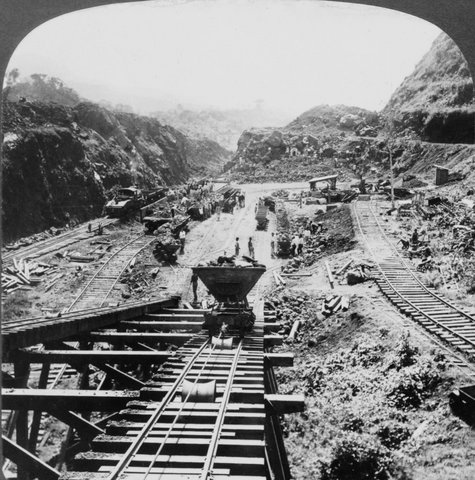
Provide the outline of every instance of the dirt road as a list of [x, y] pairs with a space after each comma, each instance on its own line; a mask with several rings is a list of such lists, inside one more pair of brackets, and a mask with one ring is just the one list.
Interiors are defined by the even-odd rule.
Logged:
[[[163, 267], [160, 277], [161, 285], [168, 285], [168, 292], [170, 293], [182, 295], [184, 301], [190, 301], [192, 297], [190, 282], [191, 272], [190, 267], [202, 262], [214, 259], [223, 254], [234, 255], [235, 240], [238, 236], [241, 249], [240, 254], [248, 255], [248, 241], [251, 236], [254, 246], [256, 259], [267, 267], [268, 272], [261, 281], [264, 286], [272, 276], [272, 270], [281, 266], [283, 260], [271, 258], [271, 232], [275, 232], [276, 228], [275, 215], [269, 212], [269, 223], [266, 230], [256, 230], [255, 207], [260, 197], [282, 188], [298, 191], [307, 188], [307, 183], [274, 184], [248, 184], [238, 186], [246, 192], [246, 202], [244, 208], [236, 208], [234, 214], [226, 213], [221, 214], [220, 219], [215, 215], [203, 222], [196, 222], [192, 226], [186, 240], [185, 253], [179, 257], [178, 267]], [[208, 297], [204, 286], [200, 282], [198, 291], [200, 300]]]

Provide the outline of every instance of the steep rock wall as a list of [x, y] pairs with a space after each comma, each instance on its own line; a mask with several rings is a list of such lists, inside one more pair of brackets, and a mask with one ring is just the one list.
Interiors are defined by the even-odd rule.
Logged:
[[43, 230], [53, 226], [59, 227], [71, 222], [84, 221], [101, 214], [108, 190], [117, 185], [124, 186], [135, 184], [143, 188], [177, 184], [197, 175], [212, 174], [229, 158], [229, 152], [212, 141], [191, 139], [180, 132], [153, 119], [132, 114], [111, 112], [95, 104], [85, 102], [72, 107], [49, 103], [30, 102], [22, 103], [6, 102], [5, 107], [4, 131], [5, 129], [3, 176], [3, 239], [7, 241]]

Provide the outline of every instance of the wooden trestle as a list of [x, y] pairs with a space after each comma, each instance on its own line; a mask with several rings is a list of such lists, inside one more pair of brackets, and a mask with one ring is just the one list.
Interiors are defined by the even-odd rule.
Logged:
[[[268, 348], [282, 342], [281, 336], [266, 333], [276, 330], [275, 315], [256, 310], [257, 320], [252, 331], [242, 339], [234, 335], [232, 349], [221, 349], [213, 344], [205, 331], [200, 328], [204, 320], [204, 311], [173, 308], [168, 304], [134, 306], [135, 315], [123, 308], [115, 322], [104, 321], [108, 313], [102, 309], [96, 315], [100, 322], [94, 327], [94, 313], [85, 320], [90, 330], [79, 328], [75, 322], [63, 338], [58, 335], [41, 348], [13, 348], [4, 352], [4, 356], [15, 365], [15, 377], [4, 373], [3, 408], [18, 410], [16, 441], [4, 438], [5, 455], [20, 466], [18, 479], [29, 479], [31, 473], [41, 478], [69, 480], [89, 479], [156, 480], [286, 479], [290, 477], [278, 415], [303, 410], [303, 397], [279, 395], [272, 367], [292, 365], [293, 355], [271, 353]], [[71, 426], [79, 439], [63, 449], [69, 467], [68, 472], [63, 473], [35, 458], [37, 427], [28, 432], [27, 411], [45, 411]], [[83, 374], [78, 390], [45, 389], [45, 381], [37, 388], [27, 388], [29, 367], [33, 364], [47, 365], [64, 362]], [[103, 390], [88, 389], [87, 372], [93, 367], [106, 373], [108, 380], [102, 382]], [[211, 382], [208, 396], [195, 396], [196, 385]], [[144, 381], [131, 371], [134, 365], [141, 372], [155, 372]], [[12, 345], [23, 345], [27, 342], [17, 328]], [[90, 412], [107, 412], [109, 416], [95, 422], [90, 419]], [[79, 340], [79, 348], [71, 344], [71, 339]], [[28, 332], [28, 339], [36, 339], [38, 335]], [[113, 346], [114, 350], [103, 350], [106, 343]], [[179, 345], [178, 349], [170, 349], [170, 344]]]

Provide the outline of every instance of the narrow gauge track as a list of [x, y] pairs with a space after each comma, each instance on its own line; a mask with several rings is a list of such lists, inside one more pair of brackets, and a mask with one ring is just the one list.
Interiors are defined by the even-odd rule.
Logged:
[[100, 223], [104, 228], [117, 222], [119, 220], [106, 217], [102, 217], [81, 226], [68, 231], [57, 236], [51, 237], [39, 242], [20, 248], [16, 250], [6, 251], [2, 254], [2, 262], [5, 264], [12, 262], [14, 258], [36, 258], [42, 255], [45, 255], [66, 247], [81, 240], [89, 238], [88, 225], [90, 223], [93, 231], [98, 228]]
[[472, 363], [475, 356], [475, 318], [463, 309], [454, 305], [433, 289], [427, 286], [418, 276], [414, 269], [404, 257], [386, 233], [380, 220], [370, 202], [357, 202], [354, 207], [354, 212], [358, 227], [367, 245], [369, 251], [379, 266], [379, 273], [376, 280], [381, 290], [397, 308], [413, 319], [431, 333], [436, 335], [453, 348], [457, 349], [469, 357]]
[[[198, 480], [244, 479], [265, 480], [266, 474], [264, 433], [266, 413], [262, 400], [264, 392], [263, 324], [257, 323], [252, 334], [242, 339], [235, 338], [232, 350], [220, 350], [210, 343], [208, 337], [202, 334], [197, 334], [163, 365], [159, 374], [141, 390], [140, 400], [130, 402], [106, 428], [106, 433], [95, 438], [92, 443], [92, 451], [77, 455], [74, 462], [75, 471], [68, 472], [61, 478], [70, 480], [82, 478], [116, 480], [166, 480], [177, 479]], [[216, 398], [201, 398], [192, 393], [197, 383], [216, 382]]]
[[111, 255], [107, 261], [100, 267], [88, 281], [76, 298], [66, 310], [67, 313], [73, 310], [82, 310], [88, 308], [95, 304], [102, 307], [106, 301], [119, 279], [121, 275], [128, 265], [137, 254], [151, 243], [156, 238], [141, 234], [132, 240]]

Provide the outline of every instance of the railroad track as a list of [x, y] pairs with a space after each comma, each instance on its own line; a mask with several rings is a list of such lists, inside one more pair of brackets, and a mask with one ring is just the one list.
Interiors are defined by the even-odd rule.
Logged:
[[65, 311], [80, 310], [91, 308], [91, 305], [102, 307], [106, 301], [124, 271], [135, 256], [142, 250], [152, 243], [155, 238], [144, 234], [140, 234], [111, 255], [103, 265], [94, 274], [88, 281], [76, 298]]
[[[106, 428], [106, 433], [93, 439], [91, 451], [77, 455], [73, 463], [73, 469], [63, 477], [70, 480], [78, 478], [117, 480], [159, 480], [184, 478], [191, 480], [245, 479], [266, 480], [265, 430], [266, 412], [264, 401], [264, 347], [263, 322], [257, 322], [252, 333], [241, 339], [235, 338], [232, 349], [222, 350], [210, 341], [207, 335], [197, 334], [163, 365], [160, 371], [140, 392], [140, 400], [130, 402]], [[198, 385], [209, 385], [200, 395], [195, 392]]]
[[2, 262], [7, 265], [15, 258], [36, 258], [59, 250], [77, 242], [83, 240], [90, 238], [91, 235], [88, 230], [88, 224], [91, 224], [92, 231], [96, 230], [100, 223], [104, 228], [117, 222], [119, 220], [106, 217], [102, 217], [61, 234], [27, 246], [21, 247], [17, 250], [5, 251], [2, 254]]
[[475, 319], [468, 311], [455, 305], [434, 289], [425, 284], [413, 267], [398, 249], [385, 231], [382, 223], [370, 202], [357, 202], [354, 207], [354, 211], [356, 222], [369, 250], [378, 266], [377, 283], [383, 293], [400, 311], [409, 316], [432, 334], [437, 336], [452, 348], [464, 353], [472, 365], [475, 358]]

